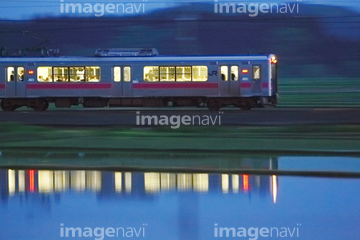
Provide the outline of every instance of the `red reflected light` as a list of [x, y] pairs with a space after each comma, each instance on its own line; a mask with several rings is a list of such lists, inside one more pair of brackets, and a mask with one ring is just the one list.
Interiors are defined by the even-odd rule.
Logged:
[[243, 189], [244, 191], [248, 191], [249, 189], [249, 176], [247, 175], [243, 175]]
[[29, 70], [28, 73], [29, 75], [33, 75], [34, 74], [34, 70]]
[[30, 192], [34, 192], [35, 190], [35, 172], [34, 170], [30, 170], [28, 171], [29, 175], [29, 190]]
[[243, 74], [248, 73], [248, 69], [242, 69], [242, 73], [245, 73]]

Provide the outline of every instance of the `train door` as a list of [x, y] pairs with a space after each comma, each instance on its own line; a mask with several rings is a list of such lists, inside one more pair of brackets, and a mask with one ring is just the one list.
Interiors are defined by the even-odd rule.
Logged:
[[229, 74], [230, 80], [229, 79], [230, 86], [230, 96], [239, 96], [239, 67], [236, 65], [232, 65], [229, 70], [230, 72], [230, 76]]
[[113, 88], [112, 96], [116, 97], [120, 97], [125, 96], [123, 97], [128, 97], [132, 96], [131, 75], [131, 67], [127, 66], [123, 67], [119, 66], [115, 66], [113, 69]]
[[238, 82], [239, 78], [239, 67], [236, 65], [221, 65], [220, 68], [220, 72], [221, 74], [219, 75], [220, 79], [220, 95], [223, 96], [239, 96], [239, 86]]
[[261, 87], [263, 75], [261, 71], [261, 65], [253, 65], [252, 68], [252, 92], [255, 93], [261, 93], [262, 89], [262, 85]]
[[113, 67], [113, 78], [112, 95], [114, 97], [118, 97], [122, 96], [122, 80], [121, 82], [122, 76], [122, 70], [120, 66], [117, 66]]
[[25, 84], [24, 67], [20, 66], [10, 66], [8, 67], [7, 67], [5, 72], [6, 74], [6, 97], [10, 98], [11, 97], [25, 97]]
[[123, 92], [122, 93], [124, 97], [131, 97], [132, 95], [132, 80], [131, 82], [132, 76], [131, 67], [129, 66], [125, 66], [123, 69], [123, 79], [124, 79], [122, 88]]

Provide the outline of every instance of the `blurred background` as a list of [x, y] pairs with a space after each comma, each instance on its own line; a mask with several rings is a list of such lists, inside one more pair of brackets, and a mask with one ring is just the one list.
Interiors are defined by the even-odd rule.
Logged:
[[[10, 56], [40, 54], [33, 51], [44, 48], [51, 49], [59, 49], [59, 55], [84, 56], [93, 56], [96, 48], [116, 48], [153, 47], [158, 49], [160, 55], [223, 55], [276, 54], [279, 62], [279, 85], [280, 97], [279, 106], [289, 107], [300, 106], [323, 107], [360, 107], [360, 2], [356, 0], [341, 1], [335, 0], [308, 0], [288, 2], [276, 0], [263, 2], [264, 1], [204, 0], [197, 1], [177, 0], [173, 1], [141, 0], [111, 1], [97, 0], [82, 1], [58, 0], [12, 0], [0, 1], [0, 53]], [[260, 6], [265, 3], [268, 8]]]

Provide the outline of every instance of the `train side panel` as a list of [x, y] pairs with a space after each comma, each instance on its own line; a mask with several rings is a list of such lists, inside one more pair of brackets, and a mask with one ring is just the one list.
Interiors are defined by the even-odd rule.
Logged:
[[11, 111], [21, 106], [31, 107], [37, 110], [45, 110], [49, 102], [55, 102], [56, 107], [69, 107], [73, 105], [81, 104], [85, 107], [125, 106], [166, 106], [170, 102], [179, 106], [199, 106], [205, 104], [212, 110], [216, 110], [224, 106], [231, 105], [237, 106], [243, 109], [248, 109], [266, 104], [275, 105], [277, 100], [277, 80], [276, 59], [274, 55], [267, 56], [208, 57], [172, 57], [130, 58], [98, 58], [94, 57], [84, 58], [78, 57], [62, 58], [14, 58], [0, 59], [0, 90], [1, 106], [3, 110]]

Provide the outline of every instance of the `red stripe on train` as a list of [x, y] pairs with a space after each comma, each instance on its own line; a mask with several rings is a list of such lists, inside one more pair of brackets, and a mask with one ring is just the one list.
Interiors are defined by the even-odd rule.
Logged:
[[264, 82], [263, 84], [262, 82], [262, 88], [269, 88], [269, 83], [268, 82]]
[[[240, 83], [240, 88], [251, 88], [252, 86], [252, 84], [248, 82], [244, 83]], [[263, 88], [268, 88], [269, 86], [270, 85], [266, 82], [264, 83], [262, 83], [261, 86]]]
[[26, 85], [27, 89], [106, 89], [111, 88], [112, 85], [111, 84], [99, 83], [47, 83], [41, 84], [37, 83], [35, 84], [28, 84]]
[[5, 89], [5, 84], [0, 84], [0, 89]]
[[252, 84], [247, 82], [245, 83], [240, 83], [240, 88], [251, 88], [252, 86]]
[[218, 88], [218, 83], [136, 83], [138, 84], [133, 84], [133, 88], [136, 89], [169, 89], [188, 88]]

